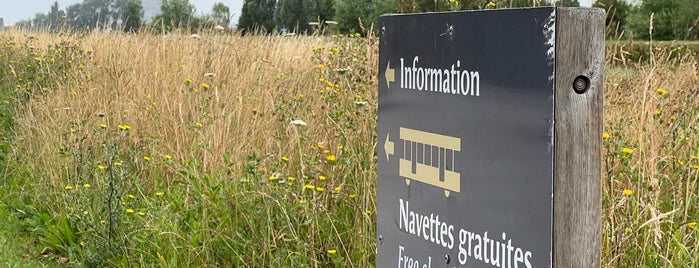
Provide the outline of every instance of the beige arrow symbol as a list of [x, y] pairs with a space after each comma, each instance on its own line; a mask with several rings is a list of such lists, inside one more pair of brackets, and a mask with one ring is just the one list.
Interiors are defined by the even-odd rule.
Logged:
[[390, 89], [390, 82], [394, 82], [395, 80], [395, 69], [392, 69], [390, 66], [390, 62], [389, 60], [385, 73], [385, 77], [387, 84], [387, 88]]
[[391, 142], [390, 139], [390, 133], [388, 133], [385, 141], [384, 148], [386, 155], [387, 161], [389, 161], [389, 156], [394, 154], [394, 142]]

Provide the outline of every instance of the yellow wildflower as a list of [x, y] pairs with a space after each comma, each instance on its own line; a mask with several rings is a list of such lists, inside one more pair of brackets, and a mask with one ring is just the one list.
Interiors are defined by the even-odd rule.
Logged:
[[633, 194], [633, 190], [629, 189], [624, 189], [622, 194], [625, 196], [631, 196]]
[[203, 123], [199, 122], [198, 122], [194, 125], [198, 128], [202, 128], [203, 127]]
[[158, 191], [158, 192], [155, 193], [156, 196], [162, 196], [163, 194], [163, 193]]
[[337, 250], [333, 249], [329, 249], [331, 250], [327, 250], [327, 253], [330, 255], [336, 254], [337, 252]]
[[68, 190], [72, 190], [73, 188], [73, 187], [69, 185], [64, 187], [66, 188], [64, 189]]
[[91, 186], [91, 185], [86, 183], [85, 185], [84, 183], [84, 188], [88, 188], [88, 190]]
[[324, 192], [325, 189], [322, 187], [316, 187], [316, 190], [319, 192]]
[[336, 159], [337, 158], [333, 155], [331, 154], [326, 157], [327, 161], [332, 162], [334, 162]]
[[133, 209], [129, 208], [126, 210], [127, 213], [132, 214], [135, 212]]
[[338, 150], [343, 150], [344, 148], [344, 146], [342, 145], [338, 145]]
[[327, 150], [327, 149], [322, 152], [325, 154], [330, 154], [330, 150]]
[[670, 118], [670, 121], [673, 121], [673, 123], [676, 119], [676, 117], [674, 116], [670, 116], [669, 120]]
[[356, 194], [350, 194], [348, 195], [350, 199], [352, 199], [356, 198]]
[[35, 61], [40, 63], [42, 60], [40, 57], [35, 57], [34, 59]]
[[128, 198], [133, 199], [135, 199], [135, 196], [133, 194], [129, 194], [128, 197]]
[[98, 165], [98, 169], [101, 171], [104, 171], [106, 168], [106, 166], [102, 165]]
[[684, 165], [686, 163], [684, 161], [680, 160], [678, 160], [678, 164], [680, 165]]
[[148, 156], [143, 156], [143, 158], [145, 161], [149, 161], [152, 159]]
[[114, 161], [114, 166], [117, 167], [122, 166], [122, 162], [118, 161], [116, 161], [115, 163]]
[[662, 89], [664, 88], [659, 88], [655, 90], [657, 91], [656, 92], [660, 95], [665, 95], [667, 93], [666, 90]]
[[145, 216], [145, 212], [141, 212], [143, 211], [137, 213], [139, 214], [137, 215], [141, 216]]
[[277, 177], [273, 175], [269, 177], [268, 180], [270, 181], [274, 181], [278, 178]]
[[602, 134], [602, 138], [605, 140], [609, 139], [610, 137], [610, 135], [609, 134], [605, 132], [605, 133]]
[[288, 159], [285, 155], [283, 158], [282, 156], [282, 161], [285, 162], [289, 162], [289, 157]]
[[490, 1], [488, 4], [489, 7], [494, 8], [496, 7], [496, 4], [494, 2]]
[[193, 83], [193, 80], [191, 78], [187, 78], [185, 81], [185, 84], [189, 85], [189, 84]]
[[695, 155], [691, 155], [690, 158], [690, 159], [694, 160], [698, 160], [699, 158], [699, 156]]
[[291, 182], [295, 181], [295, 177], [291, 176], [288, 176], [287, 180]]
[[687, 222], [687, 226], [691, 227], [695, 227], [697, 223], [698, 222], [693, 221], [688, 223]]
[[319, 80], [321, 83], [325, 81], [326, 80], [322, 77], [320, 78], [319, 79]]
[[370, 213], [371, 215], [373, 211], [369, 209], [368, 210], [367, 208], [366, 213], [370, 215]]
[[319, 177], [320, 182], [321, 181], [325, 181], [327, 178], [325, 176], [321, 175]]
[[699, 169], [699, 164], [694, 164], [693, 167], [695, 169]]
[[107, 126], [106, 124], [100, 124], [100, 126], [99, 124], [100, 128], [104, 129], [108, 127]]
[[660, 110], [655, 110], [655, 115], [661, 115], [662, 114]]
[[172, 156], [168, 154], [167, 154], [164, 156], [165, 160], [172, 160]]
[[342, 187], [338, 186], [333, 189], [337, 192], [338, 192], [342, 189], [340, 188]]
[[629, 148], [624, 147], [623, 150], [622, 148], [623, 153], [631, 155], [629, 154], [633, 154], [634, 150]]
[[626, 227], [625, 230], [627, 233], [632, 233], [633, 231], [633, 229], [629, 227]]
[[324, 67], [324, 65], [323, 64], [320, 64], [316, 67], [319, 67], [317, 68], [322, 70]]
[[206, 83], [203, 83], [202, 86], [203, 90], [204, 88], [205, 90], [210, 88], [210, 85]]
[[324, 148], [323, 144], [319, 143], [317, 145], [318, 149], [322, 149], [320, 150], [324, 149]]
[[312, 190], [316, 188], [315, 186], [308, 184], [306, 184], [305, 187], [307, 189], [311, 189]]

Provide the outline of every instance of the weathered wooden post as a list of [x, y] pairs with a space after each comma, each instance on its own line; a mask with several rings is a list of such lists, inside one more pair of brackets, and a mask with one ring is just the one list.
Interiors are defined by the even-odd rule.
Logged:
[[601, 147], [604, 53], [604, 11], [600, 9], [543, 7], [537, 8], [381, 16], [380, 24], [379, 97], [379, 161], [377, 201], [377, 267], [600, 267], [601, 233]]

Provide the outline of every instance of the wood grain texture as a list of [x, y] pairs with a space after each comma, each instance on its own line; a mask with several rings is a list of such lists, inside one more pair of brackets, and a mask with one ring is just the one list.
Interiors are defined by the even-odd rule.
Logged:
[[[600, 267], [601, 245], [601, 146], [603, 94], [604, 50], [604, 13], [603, 9], [581, 8], [558, 8], [556, 12], [556, 56], [555, 119], [554, 142], [555, 146], [554, 189], [554, 208], [553, 267]], [[576, 94], [573, 89], [573, 80], [580, 75], [586, 75], [590, 81], [590, 88], [585, 94]]]

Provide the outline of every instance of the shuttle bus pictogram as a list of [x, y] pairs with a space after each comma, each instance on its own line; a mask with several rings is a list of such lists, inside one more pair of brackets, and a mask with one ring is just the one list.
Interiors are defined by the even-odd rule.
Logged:
[[[410, 186], [411, 180], [417, 181], [444, 189], [445, 196], [449, 196], [450, 192], [460, 192], [460, 186], [461, 174], [455, 170], [455, 160], [457, 153], [461, 151], [461, 139], [449, 136], [406, 128], [400, 127], [400, 136], [403, 146], [403, 153], [399, 161], [399, 176], [406, 178], [406, 184]], [[386, 139], [385, 148], [387, 156], [394, 153], [394, 143], [390, 141], [390, 134]]]

